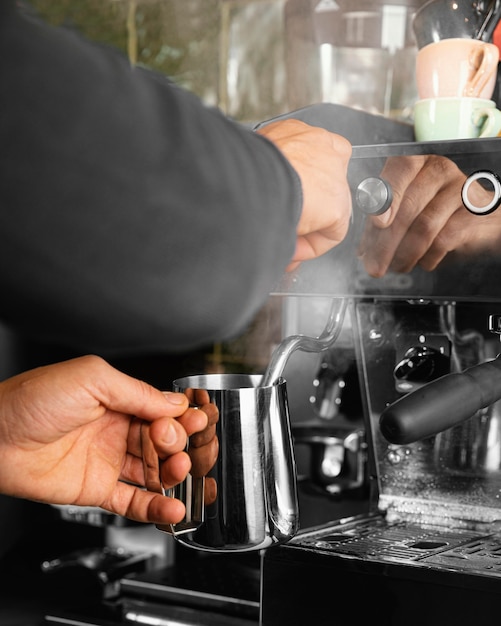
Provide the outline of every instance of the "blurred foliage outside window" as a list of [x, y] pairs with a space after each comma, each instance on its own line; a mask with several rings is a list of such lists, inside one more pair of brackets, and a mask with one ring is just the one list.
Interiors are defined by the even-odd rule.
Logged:
[[208, 104], [218, 106], [227, 114], [240, 121], [253, 123], [287, 111], [286, 93], [283, 8], [286, 0], [26, 0], [24, 4], [50, 24], [74, 29], [92, 41], [111, 45], [123, 52], [131, 62], [165, 74], [185, 88], [195, 93]]
[[[217, 106], [236, 120], [251, 124], [287, 111], [284, 29], [284, 7], [287, 0], [22, 0], [20, 4], [29, 12], [40, 17], [53, 26], [63, 27], [76, 31], [91, 41], [119, 49], [132, 63], [164, 74], [183, 87], [195, 93], [209, 105]], [[280, 339], [280, 303], [272, 297], [241, 336], [223, 344], [216, 344], [211, 353], [206, 355], [208, 371], [263, 371], [269, 361], [272, 346]]]
[[[329, 40], [339, 28], [331, 19], [340, 20], [340, 15], [316, 11], [323, 3], [319, 0], [18, 0], [20, 4], [53, 25], [75, 30], [91, 41], [115, 47], [124, 53], [130, 62], [162, 73], [197, 95], [209, 105], [218, 106], [225, 113], [241, 122], [252, 124], [316, 102], [329, 101], [383, 113], [374, 104], [374, 94], [365, 102], [357, 90], [367, 91], [371, 80], [376, 87], [387, 84], [386, 75], [388, 63], [393, 73], [393, 59], [411, 58], [404, 68], [413, 67], [413, 50], [404, 49], [393, 55], [384, 50], [363, 47], [358, 49], [330, 46], [324, 68], [319, 33]], [[243, 371], [242, 362], [252, 371], [264, 369], [271, 353], [269, 347], [281, 339], [281, 322], [280, 303], [272, 298], [239, 340], [215, 347], [208, 368], [218, 372], [223, 368]], [[395, 85], [397, 95], [412, 82], [407, 79], [413, 73], [408, 71]], [[365, 65], [360, 59], [361, 54], [372, 62], [368, 71], [361, 80]], [[413, 101], [413, 92], [400, 99], [406, 104]], [[361, 19], [373, 13], [361, 12]]]
[[[409, 34], [413, 9], [411, 4], [423, 0], [404, 0], [387, 4], [375, 2], [370, 12], [361, 9], [363, 2], [346, 2], [343, 10], [322, 10], [322, 5], [340, 7], [324, 0], [18, 0], [52, 24], [75, 29], [91, 40], [111, 45], [121, 50], [131, 61], [164, 74], [235, 119], [250, 124], [317, 102], [333, 102], [401, 119], [409, 119], [417, 96], [414, 78], [415, 46]], [[383, 36], [388, 30], [401, 41], [400, 48], [391, 47]], [[363, 32], [363, 41], [351, 40], [349, 34]], [[354, 21], [358, 28], [347, 28]]]

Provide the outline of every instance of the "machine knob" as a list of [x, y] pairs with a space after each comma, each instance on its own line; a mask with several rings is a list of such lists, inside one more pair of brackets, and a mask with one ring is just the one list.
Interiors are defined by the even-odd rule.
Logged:
[[369, 177], [361, 181], [356, 189], [355, 200], [359, 209], [368, 215], [380, 215], [389, 209], [393, 200], [393, 193], [390, 184], [381, 178], [375, 177]]
[[[463, 185], [461, 193], [462, 201], [466, 209], [472, 213], [478, 215], [485, 215], [494, 211], [501, 203], [501, 182], [498, 176], [492, 172], [486, 170], [475, 172], [468, 177]], [[477, 181], [487, 190], [492, 190], [492, 197], [490, 201], [483, 206], [478, 206], [470, 192], [471, 185]]]
[[500, 337], [500, 341], [501, 339], [501, 315], [499, 314], [491, 314], [489, 317], [488, 328], [491, 333], [496, 334]]
[[394, 375], [397, 380], [404, 380], [413, 382], [426, 383], [447, 373], [449, 369], [448, 359], [436, 349], [423, 345], [408, 348], [402, 359], [397, 365], [394, 370]]

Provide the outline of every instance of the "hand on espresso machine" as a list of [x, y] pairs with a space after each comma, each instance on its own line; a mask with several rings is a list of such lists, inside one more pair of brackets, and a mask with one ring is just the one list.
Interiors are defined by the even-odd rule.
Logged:
[[[393, 192], [393, 201], [390, 209], [381, 215], [367, 217], [365, 228], [359, 244], [358, 253], [369, 275], [382, 278], [388, 271], [404, 273], [409, 272], [418, 265], [427, 271], [433, 271], [449, 253], [456, 252], [460, 255], [469, 255], [498, 250], [501, 233], [501, 216], [499, 211], [480, 216], [468, 212], [462, 201], [462, 189], [467, 177], [454, 162], [444, 156], [430, 155], [392, 157], [388, 159], [380, 175], [386, 181], [390, 184]], [[469, 188], [469, 196], [476, 206], [487, 205], [492, 194], [476, 181]]]
[[281, 151], [296, 171], [300, 179], [303, 193], [303, 203], [302, 212], [297, 227], [297, 239], [295, 253], [287, 270], [292, 271], [300, 262], [320, 256], [342, 241], [347, 234], [351, 213], [351, 195], [347, 179], [347, 170], [351, 152], [351, 144], [344, 137], [294, 119], [285, 119], [260, 127], [257, 132], [273, 142]]
[[161, 477], [164, 484], [173, 485], [183, 481], [191, 467], [191, 461], [185, 450], [187, 436], [205, 429], [209, 423], [203, 411], [189, 408], [186, 395], [178, 393], [164, 393], [143, 382], [119, 372], [99, 357], [87, 356], [21, 373], [0, 383], [0, 493], [53, 504], [67, 504], [99, 507], [136, 521], [160, 524], [178, 523], [185, 514], [184, 506], [180, 501], [143, 489], [145, 478], [140, 437], [142, 423], [148, 422], [150, 436], [161, 464]]

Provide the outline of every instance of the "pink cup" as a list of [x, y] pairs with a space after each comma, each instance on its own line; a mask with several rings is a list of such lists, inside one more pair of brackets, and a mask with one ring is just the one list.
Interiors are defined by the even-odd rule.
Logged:
[[499, 50], [496, 45], [475, 39], [467, 39], [453, 38], [442, 40], [429, 44], [418, 51], [416, 62], [416, 74], [417, 88], [420, 99], [443, 97], [475, 97], [489, 99], [493, 96], [496, 81], [499, 58]]

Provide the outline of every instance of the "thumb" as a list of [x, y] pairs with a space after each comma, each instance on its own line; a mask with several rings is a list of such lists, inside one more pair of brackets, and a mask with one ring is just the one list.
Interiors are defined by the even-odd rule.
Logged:
[[[163, 392], [144, 382], [121, 372], [99, 357], [86, 357], [88, 369], [82, 368], [83, 382], [87, 387], [91, 386], [94, 397], [110, 410], [128, 414], [132, 414], [147, 421], [151, 421], [165, 416], [170, 417], [179, 417], [188, 409], [189, 403], [185, 395], [181, 393]], [[74, 360], [75, 364], [82, 360]]]

